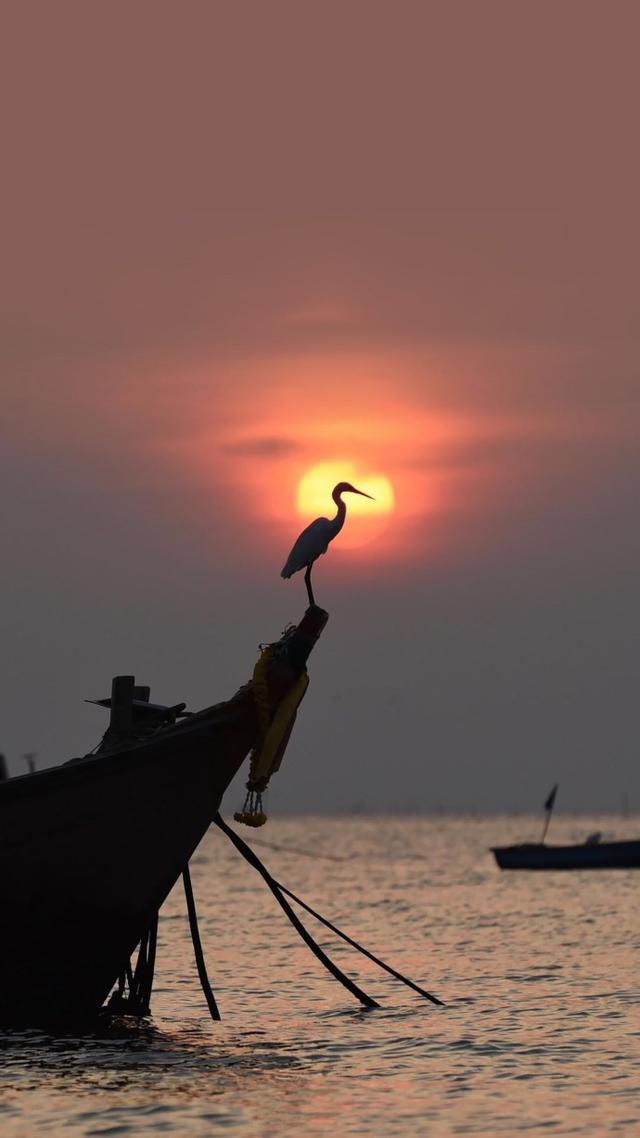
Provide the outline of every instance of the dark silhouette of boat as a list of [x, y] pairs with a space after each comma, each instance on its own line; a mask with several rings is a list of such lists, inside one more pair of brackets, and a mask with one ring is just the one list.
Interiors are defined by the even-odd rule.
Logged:
[[528, 843], [503, 847], [491, 847], [498, 865], [502, 869], [539, 870], [608, 869], [623, 868], [640, 868], [640, 840], [616, 841], [603, 841], [589, 839], [582, 844], [568, 845], [547, 845], [543, 843]]
[[536, 843], [525, 843], [502, 847], [491, 847], [498, 865], [502, 869], [537, 870], [603, 869], [618, 868], [640, 868], [640, 840], [601, 842], [601, 833], [594, 833], [581, 844], [565, 845], [547, 845], [545, 841], [559, 788], [557, 782], [552, 788], [544, 803], [545, 817], [540, 841]]
[[[133, 677], [124, 677], [130, 684], [114, 684], [111, 700], [98, 701], [111, 708], [111, 724], [98, 751], [64, 765], [0, 781], [0, 910], [3, 916], [0, 943], [0, 1024], [34, 1024], [91, 1019], [99, 1012], [135, 949], [156, 921], [157, 913], [219, 809], [223, 794], [260, 735], [260, 716], [252, 681], [229, 700], [190, 715], [180, 703], [168, 708], [149, 703], [149, 689], [134, 686]], [[280, 702], [303, 674], [307, 658], [329, 617], [321, 608], [311, 606], [300, 623], [274, 644], [265, 673], [272, 722]], [[290, 720], [277, 757], [278, 765], [292, 725]]]

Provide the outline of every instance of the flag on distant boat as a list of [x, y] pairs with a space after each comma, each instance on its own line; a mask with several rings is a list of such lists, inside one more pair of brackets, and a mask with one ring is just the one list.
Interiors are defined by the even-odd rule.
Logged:
[[541, 840], [541, 844], [544, 844], [549, 825], [554, 804], [559, 784], [556, 783], [553, 787], [544, 804], [544, 809], [546, 813]]
[[544, 804], [545, 811], [550, 812], [553, 808], [559, 784], [555, 784]]

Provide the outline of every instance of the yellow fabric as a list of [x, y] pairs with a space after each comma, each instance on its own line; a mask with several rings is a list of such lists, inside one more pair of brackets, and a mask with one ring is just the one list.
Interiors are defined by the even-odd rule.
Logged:
[[252, 779], [257, 780], [263, 778], [268, 778], [279, 747], [292, 719], [295, 714], [309, 684], [308, 674], [304, 671], [280, 702], [273, 720], [265, 736], [262, 748], [252, 764]]
[[252, 827], [260, 827], [268, 820], [262, 805], [262, 794], [271, 776], [280, 765], [281, 751], [309, 682], [307, 673], [303, 672], [277, 706], [272, 721], [268, 676], [269, 667], [274, 647], [268, 646], [262, 652], [254, 668], [253, 677], [253, 692], [258, 724], [258, 737], [251, 754], [249, 779], [247, 783], [247, 794], [243, 808], [234, 814], [234, 819]]

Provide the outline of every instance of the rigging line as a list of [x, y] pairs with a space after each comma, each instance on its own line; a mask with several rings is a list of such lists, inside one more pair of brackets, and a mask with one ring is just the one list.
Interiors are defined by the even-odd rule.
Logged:
[[189, 867], [187, 862], [182, 874], [191, 934], [198, 974], [203, 992], [212, 1018], [215, 1022], [222, 1019], [207, 974], [198, 927], [197, 915], [191, 882]]
[[274, 850], [280, 852], [293, 853], [313, 858], [333, 861], [334, 862], [346, 862], [348, 858], [336, 855], [327, 854], [322, 852], [312, 851], [299, 847], [288, 845], [281, 845], [262, 839], [252, 838], [252, 844], [257, 844]]
[[145, 986], [146, 958], [148, 937], [148, 929], [141, 936], [138, 952], [137, 959], [130, 985], [130, 1003], [138, 1009], [141, 1007], [143, 990]]
[[386, 963], [342, 931], [330, 921], [315, 910], [281, 883], [277, 883], [280, 889], [295, 902], [346, 942], [393, 976], [434, 1004], [440, 1006], [444, 1006], [443, 1001], [427, 991]]
[[313, 953], [330, 973], [367, 1008], [379, 1008], [379, 1004], [348, 977], [326, 954], [317, 943], [300, 920], [284, 896], [280, 886], [260, 860], [257, 855], [238, 834], [225, 823], [220, 814], [216, 812], [212, 821], [227, 835], [236, 848], [247, 861], [261, 875], [291, 923]]
[[[156, 912], [149, 930], [148, 958], [147, 963], [152, 982], [155, 969], [159, 913]], [[149, 988], [149, 997], [151, 993], [151, 988]]]
[[145, 941], [143, 965], [138, 979], [138, 967], [134, 976], [134, 981], [138, 980], [136, 997], [138, 1003], [143, 1014], [147, 1014], [150, 1009], [150, 1000], [153, 986], [157, 940], [158, 920], [158, 914], [156, 911], [145, 936]]

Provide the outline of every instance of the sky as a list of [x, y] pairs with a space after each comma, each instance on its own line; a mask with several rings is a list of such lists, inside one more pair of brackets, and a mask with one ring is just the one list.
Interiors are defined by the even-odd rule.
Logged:
[[622, 0], [510, 2], [270, 3], [116, 0], [109, 4], [21, 2], [3, 8], [1, 79], [3, 127], [0, 466], [2, 536], [2, 749], [14, 774], [28, 751], [45, 767], [91, 749], [105, 728], [104, 713], [82, 701], [107, 695], [112, 674], [133, 672], [159, 702], [186, 700], [192, 709], [226, 698], [251, 675], [258, 646], [301, 617], [307, 602], [302, 578], [281, 581], [280, 570], [297, 534], [344, 476], [378, 498], [355, 513], [313, 573], [316, 598], [331, 617], [310, 663], [311, 686], [268, 805], [272, 811], [536, 810], [558, 780], [560, 809], [640, 809], [638, 702], [639, 453], [638, 304], [637, 5]]

